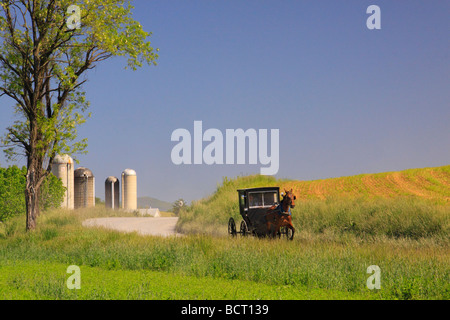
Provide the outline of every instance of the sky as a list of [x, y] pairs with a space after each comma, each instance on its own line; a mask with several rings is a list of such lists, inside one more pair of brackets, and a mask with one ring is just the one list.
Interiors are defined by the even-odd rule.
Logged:
[[[158, 66], [145, 66], [135, 71], [125, 70], [126, 60], [114, 58], [104, 62], [87, 74], [88, 80], [84, 87], [91, 105], [92, 117], [78, 129], [79, 138], [88, 138], [88, 154], [76, 156], [82, 166], [92, 170], [96, 178], [96, 196], [104, 199], [104, 181], [109, 176], [119, 177], [125, 168], [135, 169], [138, 177], [138, 196], [149, 196], [172, 202], [180, 198], [190, 201], [211, 195], [223, 178], [260, 173], [261, 164], [175, 165], [170, 155], [177, 142], [171, 141], [173, 131], [182, 128], [194, 133], [194, 121], [202, 121], [203, 129], [217, 129], [225, 135], [226, 129], [278, 129], [280, 138], [278, 178], [308, 180], [445, 165], [450, 164], [450, 59], [449, 55], [450, 1], [320, 0], [316, 1], [234, 0], [134, 0], [134, 17], [151, 33], [151, 45], [159, 50]], [[0, 134], [14, 119], [10, 101], [2, 97], [0, 101]], [[378, 5], [381, 12], [381, 30], [368, 30], [366, 22], [371, 15], [365, 12], [370, 5]], [[0, 166], [12, 165], [0, 154]], [[19, 159], [16, 164], [23, 165], [25, 161]]]

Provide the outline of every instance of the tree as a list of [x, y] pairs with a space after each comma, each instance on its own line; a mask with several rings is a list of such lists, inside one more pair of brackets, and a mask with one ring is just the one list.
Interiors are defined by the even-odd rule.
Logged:
[[181, 210], [185, 207], [187, 206], [186, 201], [180, 198], [173, 203], [172, 208], [172, 212], [178, 215]]
[[157, 54], [147, 39], [151, 34], [145, 32], [140, 24], [131, 17], [132, 6], [129, 0], [77, 0], [75, 6], [73, 0], [0, 0], [0, 96], [7, 96], [13, 100], [15, 111], [19, 119], [11, 125], [2, 141], [8, 158], [13, 158], [18, 155], [25, 155], [27, 162], [25, 197], [27, 221], [26, 226], [27, 230], [34, 229], [39, 211], [39, 194], [41, 185], [51, 171], [53, 158], [58, 154], [78, 154], [86, 151], [87, 139], [77, 140], [77, 127], [86, 121], [85, 113], [89, 105], [81, 88], [86, 79], [86, 73], [101, 62], [115, 56], [124, 56], [128, 58], [127, 67], [134, 70], [144, 64], [156, 64]]
[[[16, 215], [23, 213], [25, 209], [25, 200], [23, 196], [23, 191], [26, 184], [26, 167], [19, 168], [15, 165], [5, 168], [0, 168], [0, 221], [2, 222]], [[40, 210], [46, 210], [50, 208], [59, 208], [63, 200], [66, 188], [63, 186], [62, 181], [52, 174], [49, 174], [43, 182], [39, 195]]]
[[25, 207], [25, 203], [23, 195], [23, 192], [25, 184], [25, 168], [21, 169], [14, 165], [8, 168], [0, 168], [0, 221], [5, 221], [9, 218], [16, 215], [20, 212], [22, 212]]
[[[40, 188], [39, 197], [39, 210], [47, 210], [51, 208], [60, 208], [63, 201], [66, 189], [63, 185], [62, 180], [57, 177], [51, 173], [47, 175]], [[26, 171], [25, 167], [23, 171]]]

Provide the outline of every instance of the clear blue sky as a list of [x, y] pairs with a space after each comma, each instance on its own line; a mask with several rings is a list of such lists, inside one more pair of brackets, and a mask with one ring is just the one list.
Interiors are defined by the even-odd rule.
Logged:
[[[125, 61], [118, 58], [107, 61], [88, 75], [89, 81], [85, 87], [93, 116], [79, 130], [79, 136], [89, 139], [88, 155], [79, 156], [80, 165], [90, 168], [96, 177], [96, 195], [104, 198], [104, 181], [110, 174], [118, 177], [125, 168], [138, 171], [138, 196], [150, 196], [169, 201], [181, 198], [191, 201], [211, 194], [224, 176], [259, 173], [261, 165], [174, 165], [171, 160], [171, 133], [178, 128], [185, 128], [192, 132], [194, 120], [202, 120], [204, 129], [280, 129], [280, 169], [276, 177], [307, 180], [450, 164], [450, 59], [449, 55], [450, 1], [405, 1], [355, 0], [327, 1], [207, 0], [197, 1], [135, 0], [135, 18], [149, 31], [153, 32], [152, 45], [160, 49], [157, 67], [145, 67], [135, 72], [124, 69]], [[366, 9], [373, 3], [381, 8], [381, 30], [368, 30]], [[2, 98], [0, 102], [0, 132], [13, 121], [11, 102]], [[7, 165], [2, 153], [0, 165]]]

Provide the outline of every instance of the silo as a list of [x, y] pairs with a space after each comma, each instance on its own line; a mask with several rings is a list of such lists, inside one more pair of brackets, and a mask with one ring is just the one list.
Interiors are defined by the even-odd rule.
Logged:
[[75, 209], [82, 208], [87, 208], [95, 206], [95, 178], [91, 170], [83, 167], [74, 170], [74, 205]]
[[53, 159], [52, 166], [52, 173], [58, 178], [62, 180], [62, 184], [66, 189], [61, 207], [69, 209], [74, 209], [74, 163], [72, 158], [68, 155], [58, 155]]
[[106, 179], [105, 184], [105, 204], [106, 208], [117, 209], [119, 209], [119, 196], [120, 191], [119, 190], [119, 179], [115, 177], [111, 176]]
[[135, 171], [131, 169], [127, 169], [122, 172], [122, 208], [126, 210], [137, 210], [137, 176]]

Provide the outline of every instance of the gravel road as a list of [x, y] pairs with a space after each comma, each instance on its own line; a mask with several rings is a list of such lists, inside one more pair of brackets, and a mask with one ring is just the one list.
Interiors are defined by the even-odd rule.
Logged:
[[82, 226], [89, 227], [103, 227], [125, 232], [137, 232], [142, 235], [172, 236], [180, 236], [175, 230], [175, 226], [178, 220], [179, 219], [176, 217], [112, 217], [110, 218], [97, 218], [85, 220]]

